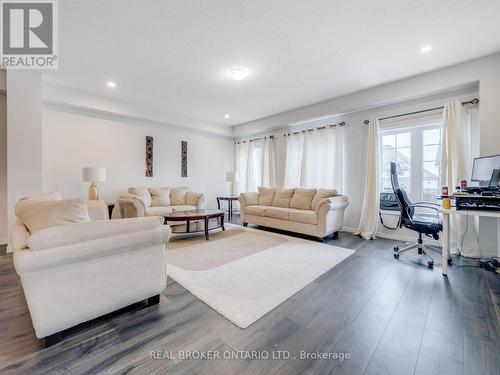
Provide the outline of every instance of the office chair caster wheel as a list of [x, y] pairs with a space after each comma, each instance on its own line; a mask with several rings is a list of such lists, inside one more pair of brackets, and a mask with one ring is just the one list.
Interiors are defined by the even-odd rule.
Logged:
[[400, 254], [397, 253], [393, 254], [393, 255], [395, 259], [399, 259], [400, 258]]
[[449, 265], [452, 265], [453, 261], [452, 258], [448, 258], [447, 262], [448, 262]]
[[429, 268], [433, 268], [434, 264], [434, 262], [429, 260], [427, 263], [427, 264]]
[[393, 249], [395, 252], [399, 251], [399, 247], [397, 246], [396, 245]]

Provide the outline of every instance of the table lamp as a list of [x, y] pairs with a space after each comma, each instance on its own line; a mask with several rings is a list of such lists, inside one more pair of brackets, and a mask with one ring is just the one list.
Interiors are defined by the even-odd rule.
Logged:
[[99, 196], [98, 189], [96, 182], [102, 182], [106, 181], [106, 169], [102, 167], [84, 167], [82, 171], [82, 178], [83, 182], [91, 182], [88, 192], [88, 200], [99, 200]]
[[230, 195], [235, 195], [236, 189], [236, 182], [240, 181], [239, 180], [238, 172], [226, 172], [226, 182], [229, 182], [230, 184]]

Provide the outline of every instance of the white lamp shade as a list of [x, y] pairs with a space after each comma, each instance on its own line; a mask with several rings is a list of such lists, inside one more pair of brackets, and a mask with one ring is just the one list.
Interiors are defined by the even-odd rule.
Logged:
[[226, 172], [226, 182], [238, 182], [239, 180], [238, 172]]
[[84, 167], [82, 171], [82, 180], [85, 182], [102, 182], [106, 181], [106, 169], [102, 167]]

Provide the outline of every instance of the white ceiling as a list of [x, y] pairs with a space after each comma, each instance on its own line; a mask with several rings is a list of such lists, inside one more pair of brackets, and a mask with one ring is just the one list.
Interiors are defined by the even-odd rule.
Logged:
[[[235, 125], [403, 78], [500, 51], [500, 0], [360, 0], [356, 1], [334, 0], [157, 0], [141, 1], [119, 0], [65, 0], [59, 2], [60, 32], [60, 55], [59, 70], [45, 73], [46, 82], [86, 91], [94, 94], [127, 101], [161, 112], [165, 122], [183, 126], [183, 121]], [[224, 72], [233, 65], [243, 65], [251, 70], [250, 77], [243, 81], [232, 81]], [[434, 48], [428, 55], [422, 55], [418, 52], [424, 44], [431, 44]], [[112, 91], [105, 86], [108, 79], [116, 81], [118, 87]], [[223, 118], [226, 113], [232, 116], [228, 119]]]

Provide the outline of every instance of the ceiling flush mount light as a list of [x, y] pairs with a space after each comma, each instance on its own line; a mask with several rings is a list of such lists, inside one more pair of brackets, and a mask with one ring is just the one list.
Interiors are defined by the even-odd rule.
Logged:
[[425, 45], [420, 49], [420, 53], [423, 54], [425, 54], [431, 51], [432, 50], [432, 46], [430, 45]]
[[113, 89], [117, 87], [116, 83], [113, 81], [107, 81], [107, 86], [108, 88], [112, 88]]
[[227, 119], [231, 118], [230, 117], [230, 115], [229, 114], [225, 114], [224, 118]]
[[227, 71], [227, 74], [234, 80], [239, 81], [245, 79], [249, 74], [249, 72], [247, 68], [239, 66], [234, 66]]

